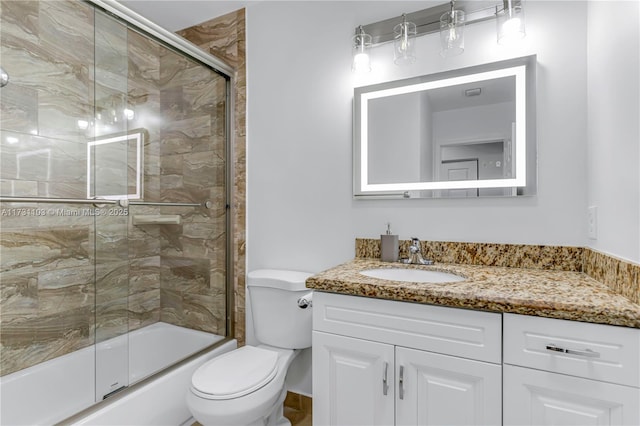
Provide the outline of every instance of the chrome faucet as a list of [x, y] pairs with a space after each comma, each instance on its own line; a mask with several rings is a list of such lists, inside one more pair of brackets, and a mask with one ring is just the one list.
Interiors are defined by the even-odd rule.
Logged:
[[429, 260], [423, 258], [421, 251], [421, 246], [420, 242], [418, 238], [412, 237], [411, 242], [409, 249], [410, 255], [409, 253], [409, 258], [403, 259], [403, 262], [407, 264], [416, 264], [429, 265], [433, 264], [433, 261]]

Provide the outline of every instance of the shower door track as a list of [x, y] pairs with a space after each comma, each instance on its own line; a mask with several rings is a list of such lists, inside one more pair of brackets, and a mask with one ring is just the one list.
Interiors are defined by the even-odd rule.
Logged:
[[103, 204], [116, 204], [125, 207], [129, 205], [152, 206], [194, 207], [200, 207], [211, 208], [214, 204], [208, 200], [202, 203], [167, 202], [161, 202], [139, 201], [123, 199], [86, 199], [64, 198], [25, 197], [0, 197], [0, 202], [34, 203], [53, 203], [76, 204], [94, 204], [98, 205]]

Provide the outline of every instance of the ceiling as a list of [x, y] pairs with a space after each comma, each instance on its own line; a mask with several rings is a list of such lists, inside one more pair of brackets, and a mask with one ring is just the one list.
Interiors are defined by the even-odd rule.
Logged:
[[189, 27], [236, 10], [247, 7], [262, 0], [210, 0], [206, 1], [180, 0], [118, 0], [121, 4], [166, 29], [172, 32]]

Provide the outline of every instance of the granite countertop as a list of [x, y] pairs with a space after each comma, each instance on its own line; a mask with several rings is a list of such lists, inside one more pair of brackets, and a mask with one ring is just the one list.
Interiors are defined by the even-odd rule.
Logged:
[[[377, 259], [358, 258], [307, 278], [306, 286], [316, 290], [351, 295], [498, 312], [503, 312], [640, 328], [640, 306], [629, 299], [614, 292], [606, 286], [583, 273], [577, 272], [454, 264], [410, 265], [383, 262]], [[362, 275], [359, 271], [376, 268], [413, 268], [449, 272], [468, 278], [464, 281], [445, 283], [418, 283], [383, 280]]]

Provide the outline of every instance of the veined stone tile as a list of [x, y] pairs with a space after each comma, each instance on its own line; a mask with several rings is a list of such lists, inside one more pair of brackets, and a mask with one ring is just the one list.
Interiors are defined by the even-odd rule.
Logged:
[[[135, 226], [131, 225], [128, 232], [128, 255], [129, 259], [144, 258], [148, 258], [152, 256], [156, 256], [160, 254], [161, 245], [160, 236], [160, 230], [158, 225], [141, 225]], [[132, 213], [130, 209], [130, 215], [133, 216], [135, 215], [156, 214], [158, 213]]]
[[[93, 316], [90, 311], [83, 308], [68, 311], [63, 315], [54, 315], [23, 321], [20, 325], [3, 320], [1, 338], [2, 342], [2, 348], [0, 355], [1, 374], [5, 375], [37, 364], [44, 361], [64, 355], [94, 343], [89, 333]], [[33, 331], [33, 338], [30, 337]]]
[[182, 305], [186, 322], [192, 328], [203, 331], [219, 334], [224, 334], [225, 328], [226, 313], [225, 308], [226, 302], [225, 298], [218, 295], [197, 295], [184, 293], [182, 299]]
[[130, 270], [128, 261], [122, 261], [118, 262], [97, 262], [95, 269], [95, 303], [98, 305], [107, 305], [114, 301], [121, 300], [129, 295], [129, 286]]
[[197, 259], [181, 257], [175, 257], [161, 256], [161, 288], [177, 291], [183, 293], [208, 294], [210, 279], [210, 263], [209, 259]]
[[88, 229], [58, 229], [43, 230], [33, 229], [9, 230], [3, 229], [3, 237], [0, 241], [0, 271], [4, 272], [11, 270], [30, 273], [43, 271], [53, 268], [81, 267], [89, 264], [88, 254], [85, 247], [88, 237]]
[[160, 288], [150, 290], [130, 295], [128, 299], [129, 309], [129, 327], [130, 331], [160, 321]]
[[62, 269], [40, 272], [38, 275], [37, 285], [38, 299], [38, 312], [40, 316], [56, 314], [61, 314], [74, 309], [81, 308], [92, 308], [95, 302], [94, 281], [94, 270], [93, 266], [86, 266], [86, 267]]
[[223, 184], [225, 180], [225, 166], [224, 159], [220, 157], [211, 151], [203, 151], [184, 155], [183, 170], [184, 184], [194, 187], [207, 188], [217, 184]]
[[94, 23], [94, 8], [88, 4], [80, 2], [64, 2], [60, 1], [48, 2], [38, 2], [39, 8], [39, 41], [52, 55], [65, 62], [87, 66], [91, 66], [94, 53], [94, 41], [93, 37]]
[[183, 172], [184, 166], [184, 154], [179, 154], [177, 155], [165, 155], [160, 158], [160, 174], [164, 176], [171, 175], [179, 175]]
[[160, 179], [160, 185], [161, 191], [169, 189], [178, 189], [184, 187], [184, 176], [177, 174], [173, 175], [161, 175], [159, 181]]
[[3, 272], [0, 278], [0, 317], [5, 318], [12, 316], [32, 317], [38, 314], [38, 297], [37, 274], [18, 274], [10, 272]]
[[38, 195], [38, 182], [32, 181], [17, 181], [13, 179], [4, 179], [0, 178], [0, 193], [6, 196], [24, 196], [30, 196], [29, 197]]
[[[130, 263], [129, 274], [129, 295], [146, 292], [160, 288], [160, 256], [158, 256], [136, 259], [132, 259]], [[159, 302], [159, 292], [158, 295], [158, 304]]]
[[97, 343], [101, 342], [114, 337], [124, 334], [128, 332], [128, 298], [125, 293], [125, 297], [108, 301], [109, 302], [101, 303], [96, 305], [96, 311], [95, 338]]
[[4, 44], [8, 44], [11, 39], [27, 45], [36, 44], [39, 42], [39, 14], [40, 10], [38, 1], [29, 1], [17, 2], [9, 0], [1, 0], [0, 5], [2, 12], [0, 19], [0, 34]]
[[128, 259], [128, 241], [127, 237], [128, 223], [128, 218], [125, 216], [101, 216], [95, 218], [96, 228], [95, 242], [96, 246], [95, 256], [97, 263], [114, 262]]
[[[185, 186], [178, 188], [166, 188], [162, 185], [161, 190], [161, 200], [167, 202], [177, 202], [198, 203], [202, 203], [210, 198], [211, 191], [207, 189], [189, 187]], [[187, 214], [184, 207], [175, 207], [172, 209], [169, 207], [163, 207], [163, 214]], [[189, 213], [193, 213], [194, 209], [190, 209]]]
[[160, 53], [162, 48], [159, 43], [132, 30], [128, 30], [127, 37], [128, 49], [127, 54], [129, 62], [129, 79], [135, 82], [147, 81], [151, 83], [149, 87], [159, 92], [160, 66]]
[[185, 326], [185, 322], [183, 314], [182, 298], [180, 293], [173, 290], [169, 290], [165, 288], [161, 288], [161, 295], [160, 293], [161, 304], [160, 321], [180, 326]]
[[5, 53], [8, 50], [3, 47], [0, 50], [0, 54], [3, 58], [3, 66], [12, 80], [12, 84], [8, 85], [2, 89], [2, 96], [0, 96], [0, 128], [7, 132], [12, 131], [21, 134], [27, 134], [33, 130], [38, 128], [38, 95], [37, 90], [23, 86], [13, 80], [15, 70], [7, 64], [9, 55]]

